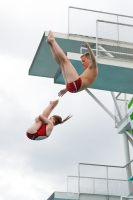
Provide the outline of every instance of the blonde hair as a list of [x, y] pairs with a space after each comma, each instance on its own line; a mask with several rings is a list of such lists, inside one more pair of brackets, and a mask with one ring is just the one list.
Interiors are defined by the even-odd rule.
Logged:
[[57, 126], [56, 125], [64, 123], [66, 121], [72, 117], [71, 115], [67, 116], [63, 121], [62, 118], [60, 116], [56, 115], [53, 116], [55, 120], [55, 124], [53, 125]]
[[86, 53], [82, 54], [80, 58], [81, 58], [85, 56], [85, 57], [90, 59], [90, 55], [87, 51]]

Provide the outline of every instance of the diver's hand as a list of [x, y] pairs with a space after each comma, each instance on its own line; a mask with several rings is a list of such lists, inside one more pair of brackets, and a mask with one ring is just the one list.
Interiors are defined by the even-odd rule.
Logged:
[[60, 90], [60, 92], [58, 94], [59, 97], [62, 97], [67, 91], [66, 87], [65, 89]]

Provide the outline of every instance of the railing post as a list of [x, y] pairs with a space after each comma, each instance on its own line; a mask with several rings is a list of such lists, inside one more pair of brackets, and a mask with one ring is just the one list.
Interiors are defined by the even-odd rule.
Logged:
[[68, 7], [68, 37], [69, 35], [69, 11], [70, 7]]
[[118, 45], [119, 43], [119, 31], [118, 18], [118, 14], [117, 17], [117, 33]]
[[108, 184], [108, 167], [106, 167], [107, 173], [107, 195], [109, 195], [109, 191]]
[[125, 117], [127, 114], [127, 101], [126, 94], [124, 94], [125, 100]]
[[95, 179], [93, 177], [93, 192], [95, 195]]
[[80, 196], [80, 162], [78, 165], [78, 193]]
[[68, 192], [68, 175], [67, 177], [67, 194]]
[[98, 63], [98, 19], [96, 22], [96, 59]]

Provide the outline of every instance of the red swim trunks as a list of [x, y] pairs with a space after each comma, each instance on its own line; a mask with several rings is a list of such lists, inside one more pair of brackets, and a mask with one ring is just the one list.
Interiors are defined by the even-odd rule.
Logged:
[[[44, 135], [45, 137], [49, 137], [46, 135], [46, 124], [45, 123], [44, 124], [42, 124], [42, 126], [40, 127], [40, 129], [38, 129], [36, 133], [32, 134], [27, 132], [26, 134], [28, 138], [32, 140], [41, 140], [41, 138], [38, 138], [39, 136], [43, 136], [42, 139], [46, 139], [44, 138]], [[38, 138], [38, 139], [37, 139]]]
[[74, 93], [75, 93], [80, 89], [82, 82], [81, 78], [79, 76], [79, 79], [75, 81], [68, 84], [67, 84], [66, 88], [69, 92]]

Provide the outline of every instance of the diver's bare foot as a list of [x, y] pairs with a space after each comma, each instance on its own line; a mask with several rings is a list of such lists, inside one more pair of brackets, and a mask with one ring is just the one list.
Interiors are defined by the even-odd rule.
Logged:
[[54, 36], [52, 31], [50, 29], [47, 40], [45, 41], [48, 43], [52, 43], [50, 42], [54, 41]]
[[58, 104], [59, 100], [54, 100], [56, 101], [50, 101], [50, 103], [52, 106], [53, 107], [54, 107]]

